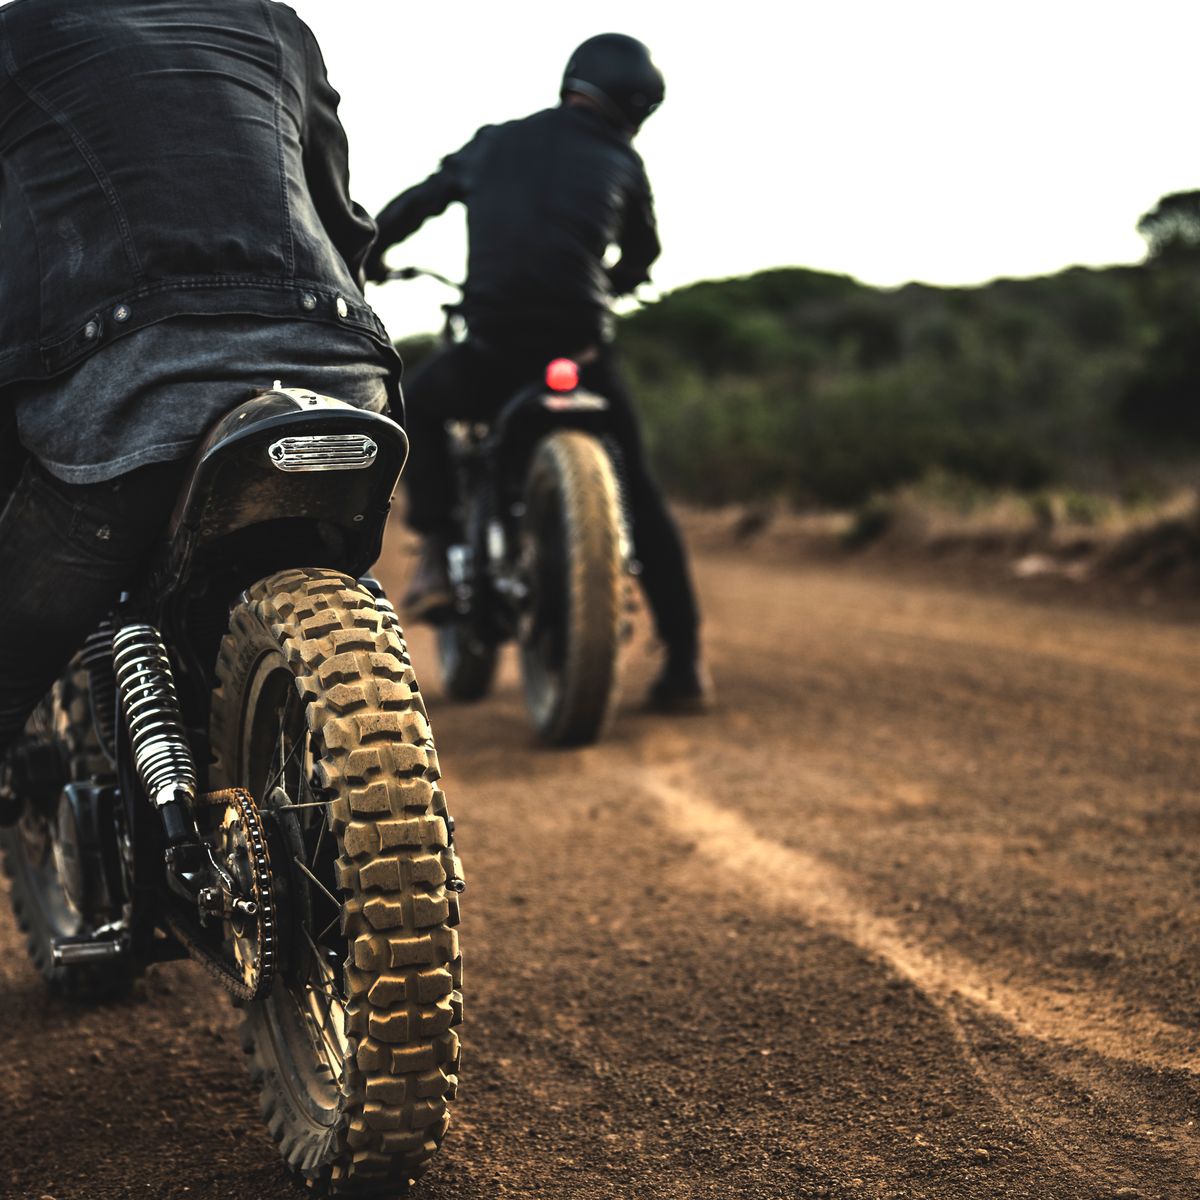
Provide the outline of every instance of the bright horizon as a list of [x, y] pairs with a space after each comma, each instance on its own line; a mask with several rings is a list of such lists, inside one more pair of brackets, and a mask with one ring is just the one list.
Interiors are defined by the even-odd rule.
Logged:
[[[503, 7], [471, 1], [416, 10], [384, 0], [293, 0], [322, 44], [351, 144], [352, 193], [371, 212], [432, 171], [480, 127], [552, 105], [569, 50], [586, 37], [612, 28], [646, 40], [667, 78], [667, 100], [637, 139], [655, 192], [663, 248], [647, 297], [696, 281], [794, 265], [847, 274], [880, 287], [914, 281], [969, 286], [997, 277], [1048, 274], [1066, 267], [1140, 261], [1145, 251], [1135, 221], [1164, 193], [1200, 186], [1195, 135], [1194, 56], [1200, 41], [1200, 5], [1180, 0], [1151, 0], [1138, 6], [1057, 0], [966, 5], [948, 0], [914, 0], [904, 6], [865, 0], [807, 10], [756, 0], [719, 8], [611, 0], [601, 15], [543, 0], [520, 0]], [[465, 261], [465, 220], [457, 204], [392, 253], [391, 261], [417, 264], [462, 277]], [[444, 292], [431, 283], [372, 288], [371, 297], [395, 336], [435, 329]]]
[[[482, 125], [519, 117], [555, 103], [563, 65], [575, 44], [598, 32], [618, 29], [646, 40], [667, 77], [667, 100], [637, 139], [655, 192], [663, 249], [645, 298], [694, 282], [791, 265], [842, 273], [883, 288], [917, 280], [947, 287], [1141, 260], [1145, 251], [1135, 223], [1164, 194], [1200, 187], [1193, 60], [1200, 41], [1200, 5], [1193, 0], [1145, 0], [1136, 7], [1111, 0], [1013, 0], [965, 5], [959, 0], [851, 0], [803, 9], [771, 0], [743, 0], [736, 7], [684, 5], [675, 0], [610, 0], [601, 14], [544, 0], [409, 7], [390, 0], [291, 0], [322, 45], [350, 141], [352, 194], [373, 214], [403, 189], [423, 179]], [[465, 264], [465, 220], [457, 204], [394, 252], [392, 259], [462, 276]], [[369, 295], [395, 336], [437, 328], [445, 292], [428, 282], [372, 288]]]

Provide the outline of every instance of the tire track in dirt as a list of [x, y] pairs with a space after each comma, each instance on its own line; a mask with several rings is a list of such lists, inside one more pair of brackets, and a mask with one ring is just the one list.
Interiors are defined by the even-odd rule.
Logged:
[[665, 816], [681, 835], [695, 839], [702, 854], [712, 862], [725, 862], [735, 855], [772, 884], [755, 895], [755, 901], [802, 911], [813, 924], [844, 937], [881, 960], [939, 1004], [957, 996], [1005, 1021], [1021, 1034], [1048, 1043], [1064, 1043], [1131, 1065], [1200, 1073], [1200, 1061], [1195, 1032], [1168, 1023], [1152, 1012], [1095, 991], [1087, 996], [1017, 983], [991, 974], [951, 951], [930, 952], [904, 934], [897, 922], [874, 913], [855, 897], [851, 882], [837, 869], [817, 858], [762, 838], [747, 819], [700, 798], [692, 787], [678, 781], [686, 768], [668, 766], [642, 771], [638, 784], [658, 801]]
[[[994, 1100], [1029, 1137], [1070, 1165], [1086, 1156], [1095, 1168], [1102, 1161], [1113, 1179], [1124, 1180], [1132, 1163], [1127, 1145], [1110, 1152], [1096, 1140], [1091, 1121], [1041, 1120], [1041, 1115], [1062, 1100], [1039, 1076], [1047, 1071], [1076, 1095], [1101, 1094], [1134, 1139], [1140, 1119], [1155, 1100], [1139, 1087], [1138, 1072], [1175, 1075], [1194, 1083], [1200, 1071], [1195, 1031], [1172, 1024], [1153, 1011], [1097, 989], [1081, 995], [995, 973], [946, 948], [934, 949], [906, 933], [898, 922], [872, 910], [846, 874], [818, 856], [778, 844], [760, 835], [748, 819], [705, 798], [697, 773], [688, 761], [641, 768], [638, 787], [656, 801], [665, 823], [715, 869], [737, 861], [738, 870], [714, 872], [756, 908], [790, 912], [817, 929], [845, 939], [917, 989], [941, 1013], [959, 1053]], [[1159, 1137], [1148, 1157], [1171, 1160], [1193, 1179], [1200, 1179], [1200, 1142], [1193, 1137]], [[770, 881], [750, 888], [748, 880]]]

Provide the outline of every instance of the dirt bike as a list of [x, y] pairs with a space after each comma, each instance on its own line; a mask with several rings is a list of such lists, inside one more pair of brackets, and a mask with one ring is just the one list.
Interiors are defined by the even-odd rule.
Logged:
[[267, 1124], [288, 1165], [310, 1186], [347, 1196], [394, 1196], [424, 1171], [445, 1133], [457, 1084], [462, 996], [457, 930], [462, 876], [426, 713], [394, 611], [367, 571], [379, 553], [391, 496], [408, 451], [404, 431], [385, 417], [279, 383], [226, 415], [200, 448], [160, 552], [142, 585], [123, 598], [34, 715], [5, 765], [4, 790], [20, 817], [1, 837], [13, 905], [34, 963], [52, 989], [94, 1001], [124, 992], [148, 964], [190, 956], [208, 970], [244, 1011], [243, 1036]]
[[[481, 700], [491, 688], [501, 647], [511, 639], [517, 643], [525, 700], [537, 735], [549, 745], [573, 745], [594, 742], [604, 731], [617, 701], [627, 581], [636, 572], [616, 450], [607, 434], [607, 400], [579, 386], [580, 363], [562, 357], [547, 363], [544, 377], [516, 391], [491, 423], [447, 422], [459, 498], [458, 537], [447, 549], [447, 566], [454, 596], [452, 608], [435, 619], [442, 687], [459, 702]], [[459, 303], [445, 305], [444, 343], [465, 339]], [[388, 273], [393, 280], [427, 276], [460, 292], [462, 287], [436, 272], [410, 267]]]

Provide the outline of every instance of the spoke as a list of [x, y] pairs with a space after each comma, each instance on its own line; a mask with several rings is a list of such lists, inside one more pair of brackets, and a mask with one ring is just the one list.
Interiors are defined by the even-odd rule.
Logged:
[[340, 923], [340, 911], [319, 934], [317, 939], [322, 939]]
[[[316, 867], [322, 843], [328, 824], [328, 815], [327, 811], [322, 816], [322, 822], [314, 849], [310, 865], [314, 868]], [[335, 901], [340, 906], [340, 901]]]
[[322, 882], [302, 860], [299, 856], [294, 856], [293, 861], [298, 865], [301, 870], [324, 894], [340, 911], [341, 907], [341, 902]]
[[[312, 1020], [311, 1013], [307, 1014], [311, 1022], [316, 1026], [318, 1034], [327, 1051], [327, 1060], [335, 1066], [334, 1073], [339, 1080], [344, 1073], [343, 1056], [342, 1048], [337, 1044], [335, 1030], [331, 1029], [331, 1007], [327, 1002], [323, 1006], [323, 1013], [320, 1023]], [[314, 997], [324, 995], [319, 989], [313, 988], [311, 984], [306, 984], [307, 988]]]
[[303, 737], [299, 738], [293, 745], [285, 760], [282, 755], [282, 728], [281, 731], [281, 764], [266, 785], [264, 793], [264, 801], [268, 797], [276, 785], [283, 777], [286, 770], [295, 756], [303, 741]]
[[303, 740], [303, 735], [294, 742], [290, 751], [285, 755], [286, 738], [288, 729], [288, 720], [292, 702], [292, 692], [289, 690], [285, 697], [283, 706], [279, 716], [278, 737], [277, 741], [278, 751], [278, 765], [265, 786], [263, 800], [269, 795], [278, 782], [282, 779], [287, 768]]
[[[322, 1036], [328, 1030], [329, 1036], [327, 1040], [333, 1047], [335, 1055], [340, 1056], [341, 1051], [338, 1042], [337, 1031], [332, 1019], [333, 1009], [333, 1004], [337, 1002], [335, 998], [328, 998], [323, 1008], [321, 1022]], [[327, 996], [327, 993], [321, 993]]]
[[[326, 977], [328, 971], [328, 982], [331, 989], [336, 984], [336, 977], [330, 967], [323, 960], [319, 949], [306, 929], [301, 926], [301, 930], [304, 936], [313, 952], [314, 958], [324, 981]], [[336, 1000], [336, 994], [331, 990], [328, 993], [332, 999]]]
[[277, 741], [279, 762], [278, 773], [282, 775], [285, 765], [285, 756], [284, 751], [287, 728], [287, 720], [291, 699], [290, 690], [285, 692], [283, 708], [279, 716], [278, 735]]
[[308, 802], [283, 804], [274, 806], [273, 811], [278, 812], [312, 808], [324, 807], [328, 805], [329, 801], [323, 800]]

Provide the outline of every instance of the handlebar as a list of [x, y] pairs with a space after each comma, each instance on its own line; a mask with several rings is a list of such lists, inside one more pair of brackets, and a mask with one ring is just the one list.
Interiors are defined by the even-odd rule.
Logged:
[[421, 277], [431, 278], [453, 289], [461, 294], [464, 285], [430, 269], [410, 266], [389, 270], [384, 281], [399, 280], [411, 280]]

